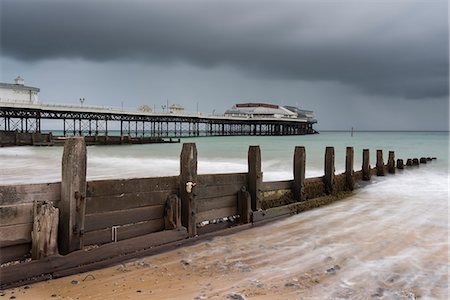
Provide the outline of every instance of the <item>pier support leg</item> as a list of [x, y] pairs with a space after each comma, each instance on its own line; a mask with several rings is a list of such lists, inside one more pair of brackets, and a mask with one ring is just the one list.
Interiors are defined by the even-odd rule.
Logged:
[[184, 143], [182, 149], [180, 161], [180, 194], [182, 210], [181, 219], [183, 226], [187, 227], [188, 235], [191, 237], [197, 235], [196, 220], [196, 212], [197, 214], [195, 199], [195, 187], [197, 180], [197, 151], [195, 143]]
[[293, 163], [294, 163], [293, 172], [294, 172], [293, 191], [294, 201], [305, 201], [304, 193], [305, 169], [306, 158], [305, 147], [295, 147]]
[[67, 254], [73, 251], [83, 248], [82, 238], [84, 231], [84, 223], [86, 192], [86, 145], [83, 137], [74, 137], [66, 140], [64, 148], [62, 164], [61, 199], [59, 206], [60, 212], [59, 230], [58, 237], [59, 249], [61, 254]]
[[370, 160], [370, 156], [369, 149], [363, 149], [363, 156], [362, 175], [362, 180], [367, 181], [369, 181], [371, 178], [371, 171]]
[[248, 152], [248, 189], [251, 196], [251, 207], [253, 211], [259, 210], [261, 207], [261, 186], [262, 182], [261, 161], [261, 152], [259, 146], [250, 146]]
[[334, 147], [326, 147], [325, 158], [325, 165], [324, 163], [325, 174], [324, 178], [323, 178], [325, 186], [325, 190], [327, 194], [332, 194], [333, 192], [334, 185], [335, 167], [334, 162], [335, 164], [335, 158]]
[[347, 190], [353, 191], [354, 187], [354, 151], [353, 147], [347, 147], [346, 150], [346, 165], [345, 169], [346, 185]]

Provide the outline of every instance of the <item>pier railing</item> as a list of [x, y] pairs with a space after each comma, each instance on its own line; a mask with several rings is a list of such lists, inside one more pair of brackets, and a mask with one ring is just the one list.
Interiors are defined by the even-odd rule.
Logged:
[[[352, 191], [360, 180], [370, 181], [372, 175], [383, 176], [405, 167], [402, 159], [395, 160], [394, 152], [390, 151], [386, 165], [383, 160], [383, 152], [377, 149], [377, 159], [375, 168], [370, 167], [369, 149], [364, 149], [362, 169], [355, 172], [353, 167], [354, 153], [352, 146], [346, 149], [346, 168], [343, 174], [335, 174], [335, 156], [333, 147], [326, 147], [324, 159], [324, 176], [313, 178], [305, 178], [306, 151], [304, 147], [295, 147], [293, 159], [293, 180], [264, 182], [261, 164], [261, 154], [259, 146], [250, 146], [248, 153], [248, 172], [225, 174], [197, 174], [197, 149], [194, 143], [183, 144], [180, 160], [180, 176], [86, 181], [87, 158], [84, 138], [69, 138], [65, 145], [62, 162], [62, 181], [53, 183], [0, 186], [0, 288], [23, 284], [27, 282], [58, 277], [103, 267], [125, 259], [153, 254], [156, 250], [177, 247], [205, 236], [240, 230], [336, 201]], [[407, 159], [406, 167], [426, 163], [433, 159], [424, 157], [420, 159]]]

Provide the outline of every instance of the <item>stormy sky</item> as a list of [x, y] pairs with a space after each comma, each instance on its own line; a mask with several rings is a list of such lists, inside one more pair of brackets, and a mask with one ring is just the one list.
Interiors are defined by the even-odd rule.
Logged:
[[247, 101], [295, 105], [315, 111], [319, 122], [317, 129], [404, 130], [448, 130], [449, 100], [449, 15], [448, 1], [367, 0], [289, 1], [183, 1], [179, 0], [153, 1], [68, 1], [17, 1], [1, 0], [1, 82], [11, 82], [18, 74], [25, 78], [26, 84], [41, 88], [40, 98], [42, 102], [78, 104], [80, 96], [86, 99], [85, 105], [136, 107], [145, 103], [159, 112], [166, 102], [182, 104], [189, 111], [222, 113], [236, 103]]

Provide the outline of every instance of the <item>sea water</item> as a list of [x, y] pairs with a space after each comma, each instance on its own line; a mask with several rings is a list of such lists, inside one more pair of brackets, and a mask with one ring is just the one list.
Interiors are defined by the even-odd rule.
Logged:
[[[309, 292], [311, 298], [347, 298], [364, 299], [374, 295], [385, 299], [400, 298], [447, 299], [449, 288], [449, 138], [448, 132], [355, 132], [353, 137], [347, 132], [323, 132], [317, 135], [272, 137], [218, 137], [186, 138], [180, 142], [196, 142], [198, 153], [198, 174], [242, 172], [247, 172], [247, 153], [249, 145], [261, 145], [263, 180], [267, 181], [291, 179], [294, 146], [306, 146], [306, 176], [310, 177], [323, 176], [325, 146], [335, 146], [336, 173], [344, 172], [345, 164], [345, 148], [353, 145], [355, 152], [355, 170], [361, 169], [362, 149], [371, 149], [371, 164], [375, 165], [376, 149], [383, 149], [385, 162], [388, 151], [394, 150], [397, 158], [436, 157], [436, 161], [397, 172], [396, 176], [372, 177], [373, 184], [357, 190], [349, 199], [312, 211], [303, 213], [265, 228], [273, 232], [260, 237], [270, 243], [288, 245], [289, 259], [281, 257], [275, 267], [271, 263], [271, 269], [259, 268], [252, 276], [261, 279], [273, 280], [281, 276], [289, 276], [320, 265], [329, 257], [339, 262], [341, 268], [334, 281], [327, 283], [327, 287], [311, 288]], [[110, 146], [88, 146], [88, 180], [98, 179], [167, 176], [179, 174], [179, 157], [182, 143]], [[0, 185], [60, 181], [62, 147], [12, 147], [0, 149]], [[276, 258], [276, 252], [264, 256], [263, 260]], [[285, 235], [276, 234], [281, 229], [291, 234]]]

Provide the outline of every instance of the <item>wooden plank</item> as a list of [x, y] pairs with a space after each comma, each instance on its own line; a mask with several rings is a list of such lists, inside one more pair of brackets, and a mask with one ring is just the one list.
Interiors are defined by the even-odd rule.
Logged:
[[352, 191], [354, 188], [354, 165], [354, 151], [353, 147], [347, 147], [346, 150], [346, 165], [345, 169], [346, 185], [346, 189]]
[[233, 195], [219, 197], [202, 199], [196, 200], [197, 202], [197, 213], [202, 212], [214, 209], [217, 209], [227, 207], [236, 206], [237, 204], [237, 192]]
[[[164, 230], [164, 218], [154, 220], [121, 226], [117, 228], [117, 239], [118, 241], [147, 234]], [[111, 227], [106, 229], [98, 230], [85, 233], [83, 240], [85, 245], [103, 244], [112, 242], [113, 240], [112, 231]]]
[[306, 161], [306, 155], [304, 147], [295, 147], [293, 162], [294, 166], [293, 168], [294, 178], [292, 186], [293, 197], [295, 201], [302, 201], [305, 199], [304, 194], [305, 169]]
[[11, 205], [28, 203], [32, 203], [36, 201], [60, 201], [61, 187], [60, 181], [56, 183], [30, 184], [24, 185], [8, 185], [0, 186], [0, 205]]
[[19, 204], [21, 205], [5, 206], [0, 206], [0, 226], [19, 224], [29, 223], [33, 222], [33, 204]]
[[167, 198], [166, 202], [164, 206], [164, 216], [165, 230], [168, 230], [177, 229], [181, 227], [181, 200], [177, 195], [173, 194], [172, 194], [167, 197]]
[[22, 244], [12, 245], [14, 246], [4, 247], [0, 248], [0, 264], [4, 264], [3, 263], [22, 259], [29, 256], [31, 248], [31, 243], [20, 243]]
[[180, 196], [182, 208], [181, 210], [182, 216], [182, 224], [187, 228], [188, 234], [191, 237], [196, 235], [196, 211], [197, 213], [196, 204], [196, 185], [198, 184], [197, 179], [197, 151], [195, 143], [184, 143], [180, 157], [180, 173], [179, 180]]
[[87, 152], [85, 143], [83, 137], [71, 137], [66, 140], [64, 146], [62, 162], [61, 200], [59, 206], [58, 248], [61, 254], [66, 254], [82, 248], [82, 241], [81, 236], [84, 229], [84, 222], [86, 198], [86, 182]]
[[197, 222], [201, 222], [207, 220], [212, 220], [225, 217], [232, 216], [238, 214], [237, 207], [235, 204], [234, 206], [221, 208], [220, 209], [216, 209], [200, 212], [197, 215]]
[[251, 197], [249, 192], [243, 187], [239, 192], [238, 195], [237, 204], [238, 202], [237, 209], [238, 210], [240, 217], [240, 222], [244, 224], [250, 223], [251, 221], [251, 212], [252, 214], [251, 205]]
[[233, 195], [237, 194], [244, 185], [237, 184], [233, 184], [231, 185], [226, 185], [206, 186], [198, 185], [196, 191], [196, 199], [203, 199], [207, 198], [220, 197]]
[[123, 193], [148, 192], [159, 191], [171, 191], [178, 188], [178, 176], [172, 176], [168, 177], [140, 178], [109, 180], [88, 181], [87, 185], [87, 197], [94, 197], [115, 195], [119, 195]]
[[252, 210], [257, 210], [261, 208], [261, 188], [263, 176], [261, 166], [261, 152], [259, 146], [250, 146], [248, 152], [248, 192], [250, 193], [252, 201]]
[[362, 180], [365, 181], [369, 181], [371, 178], [371, 171], [370, 160], [370, 156], [369, 149], [363, 149], [363, 156], [362, 175]]
[[178, 194], [178, 188], [170, 191], [137, 192], [133, 193], [125, 193], [107, 196], [93, 197], [88, 197], [86, 204], [86, 213], [90, 214], [111, 211], [134, 208], [146, 206], [159, 205], [163, 205], [167, 199], [168, 195], [174, 194]]
[[206, 174], [198, 175], [197, 178], [197, 182], [199, 186], [218, 185], [229, 185], [233, 184], [240, 185], [246, 185], [247, 183], [247, 173], [225, 173], [223, 174]]
[[325, 190], [327, 194], [330, 194], [334, 192], [334, 187], [335, 165], [335, 156], [334, 147], [326, 147], [325, 158], [324, 170], [324, 174], [325, 174], [323, 178], [325, 186]]
[[[179, 229], [154, 233], [120, 242], [108, 244], [88, 251], [81, 250], [73, 252], [65, 256], [57, 256], [49, 257], [17, 265], [0, 268], [1, 290], [9, 286], [13, 283], [26, 280], [28, 278], [36, 277], [47, 274], [60, 274], [55, 277], [78, 273], [82, 270], [80, 266], [92, 265], [97, 262], [102, 261], [104, 262], [109, 259], [115, 257], [119, 259], [115, 261], [121, 261], [132, 258], [138, 253], [145, 253], [144, 250], [149, 249], [176, 241], [185, 239], [187, 235], [185, 229]], [[63, 273], [63, 270], [73, 269], [73, 273]], [[109, 260], [110, 265], [112, 260]]]
[[32, 235], [32, 259], [39, 259], [52, 255], [58, 254], [58, 247], [57, 243], [58, 233], [59, 209], [49, 203], [45, 203], [42, 205], [38, 205], [35, 212], [34, 219]]
[[287, 180], [283, 181], [277, 181], [267, 182], [263, 182], [261, 186], [261, 191], [264, 192], [279, 190], [291, 189], [291, 188], [293, 185], [293, 180]]
[[13, 245], [31, 241], [31, 233], [33, 225], [32, 223], [25, 223], [27, 224], [9, 225], [0, 227], [0, 240], [2, 247], [5, 245]]
[[376, 168], [377, 172], [376, 175], [379, 176], [385, 176], [385, 168], [383, 158], [383, 151], [380, 149], [378, 149], [376, 153]]
[[395, 174], [395, 152], [393, 151], [389, 151], [388, 158], [388, 170], [389, 174]]
[[163, 218], [164, 216], [164, 205], [157, 205], [153, 206], [149, 206], [137, 208], [102, 213], [86, 214], [85, 219], [85, 232], [93, 231], [120, 225], [131, 224], [139, 222]]

